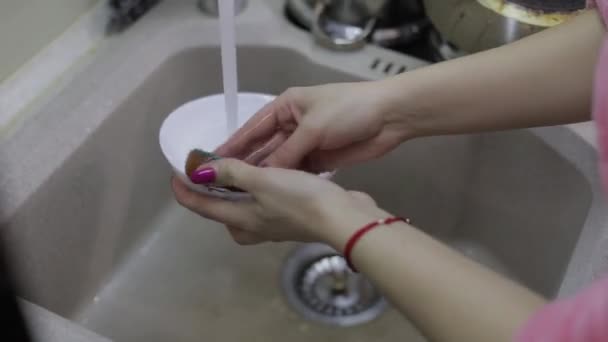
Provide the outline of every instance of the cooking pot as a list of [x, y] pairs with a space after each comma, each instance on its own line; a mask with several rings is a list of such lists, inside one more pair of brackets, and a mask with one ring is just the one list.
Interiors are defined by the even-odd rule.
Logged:
[[370, 41], [385, 46], [395, 45], [416, 38], [428, 24], [428, 20], [421, 20], [423, 12], [421, 0], [287, 0], [287, 11], [298, 24], [310, 30], [318, 43], [330, 48], [340, 50], [350, 50], [360, 48]]
[[425, 9], [429, 19], [443, 38], [465, 52], [472, 53], [496, 47], [511, 42], [549, 27], [557, 25], [580, 13], [585, 8], [586, 0], [424, 0]]

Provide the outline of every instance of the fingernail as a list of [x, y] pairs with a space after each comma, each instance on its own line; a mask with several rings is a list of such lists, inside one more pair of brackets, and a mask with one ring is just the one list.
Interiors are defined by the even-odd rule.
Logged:
[[213, 183], [216, 179], [216, 171], [212, 168], [205, 168], [194, 171], [190, 176], [191, 181], [196, 184], [206, 184]]

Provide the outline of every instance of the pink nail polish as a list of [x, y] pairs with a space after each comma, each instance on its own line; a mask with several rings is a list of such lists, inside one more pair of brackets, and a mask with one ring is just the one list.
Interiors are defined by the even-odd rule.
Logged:
[[216, 171], [212, 168], [202, 168], [204, 169], [197, 170], [193, 172], [190, 176], [191, 181], [196, 184], [206, 184], [213, 183], [216, 179]]

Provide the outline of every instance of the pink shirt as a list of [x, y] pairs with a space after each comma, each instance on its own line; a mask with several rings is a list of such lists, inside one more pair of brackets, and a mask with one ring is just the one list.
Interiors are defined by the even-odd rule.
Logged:
[[[602, 280], [598, 281], [571, 298], [558, 301], [548, 305], [535, 314], [525, 325], [516, 339], [517, 342], [608, 342], [608, 276]], [[596, 73], [593, 101], [593, 116], [597, 123], [599, 138], [599, 147], [600, 173], [607, 195], [608, 193], [608, 39], [605, 39], [603, 46], [600, 51]], [[595, 4], [604, 19], [604, 23], [608, 23], [608, 0], [596, 0]]]
[[571, 298], [557, 301], [546, 306], [533, 316], [526, 324], [516, 340], [518, 342], [608, 342], [608, 276]]

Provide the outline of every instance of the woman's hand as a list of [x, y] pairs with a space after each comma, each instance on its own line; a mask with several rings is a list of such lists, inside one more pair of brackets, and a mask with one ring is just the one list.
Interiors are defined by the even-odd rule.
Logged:
[[209, 183], [238, 187], [250, 193], [254, 199], [242, 201], [230, 201], [201, 195], [191, 191], [175, 177], [173, 181], [173, 189], [179, 203], [202, 216], [225, 224], [236, 242], [243, 244], [254, 244], [266, 241], [319, 241], [331, 244], [338, 249], [342, 248], [347, 238], [354, 230], [371, 221], [387, 216], [369, 196], [361, 193], [349, 192], [329, 181], [303, 171], [269, 168], [258, 168], [234, 159], [223, 159], [198, 170]]
[[387, 97], [391, 93], [386, 90], [381, 82], [361, 82], [353, 83], [332, 84], [310, 87], [289, 89], [261, 110], [240, 129], [236, 133], [230, 140], [215, 152], [221, 156], [243, 160], [255, 165], [261, 164], [266, 166], [304, 169], [310, 171], [324, 171], [382, 156], [403, 141], [409, 133], [403, 122], [403, 115], [392, 116], [386, 109], [388, 104]]

